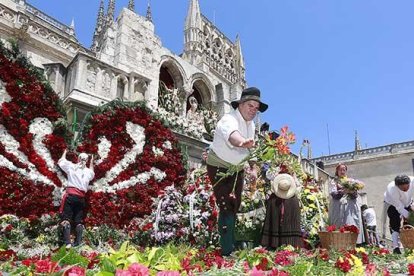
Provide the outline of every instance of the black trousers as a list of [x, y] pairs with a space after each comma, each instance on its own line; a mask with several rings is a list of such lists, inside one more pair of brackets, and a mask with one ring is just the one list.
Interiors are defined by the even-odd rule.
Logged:
[[[229, 213], [237, 213], [240, 207], [241, 203], [241, 197], [243, 189], [244, 177], [244, 170], [239, 171], [239, 172], [224, 178], [222, 178], [218, 173], [225, 173], [228, 171], [226, 169], [215, 167], [207, 164], [207, 172], [210, 180], [213, 186], [213, 189], [220, 212]], [[236, 197], [231, 197], [231, 193], [233, 192], [233, 186], [234, 188], [234, 196]]]
[[[400, 232], [401, 222], [401, 215], [393, 205], [390, 205], [387, 211], [388, 216], [390, 220], [390, 225], [391, 235], [392, 233], [393, 232]], [[408, 211], [410, 211], [410, 207], [408, 207], [404, 208]]]
[[73, 221], [74, 225], [82, 224], [84, 218], [85, 212], [86, 202], [84, 197], [80, 197], [75, 195], [68, 195], [65, 200], [63, 210], [62, 214], [61, 212], [61, 217], [62, 221], [66, 220], [72, 223]]
[[[207, 168], [208, 175], [213, 186], [213, 189], [217, 204], [219, 208], [218, 227], [220, 238], [221, 252], [223, 256], [230, 255], [235, 248], [235, 230], [236, 214], [241, 204], [241, 196], [243, 188], [244, 178], [244, 171], [241, 171], [233, 175], [223, 178], [219, 173], [221, 172], [226, 173], [227, 170], [208, 165]], [[234, 196], [231, 195], [233, 192], [234, 187]]]

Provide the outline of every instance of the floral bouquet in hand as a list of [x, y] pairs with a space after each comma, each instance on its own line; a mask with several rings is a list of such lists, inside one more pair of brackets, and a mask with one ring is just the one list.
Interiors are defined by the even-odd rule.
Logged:
[[346, 177], [344, 177], [339, 179], [340, 183], [340, 184], [342, 187], [347, 196], [347, 197], [352, 198], [352, 199], [357, 197], [357, 193], [364, 188], [365, 185], [364, 184], [362, 181]]

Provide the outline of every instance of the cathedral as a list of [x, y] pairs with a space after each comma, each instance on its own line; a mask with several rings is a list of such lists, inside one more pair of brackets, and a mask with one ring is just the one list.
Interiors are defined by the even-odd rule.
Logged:
[[[182, 55], [177, 55], [162, 46], [161, 40], [155, 33], [149, 4], [145, 17], [134, 12], [134, 0], [130, 0], [117, 17], [115, 13], [115, 0], [109, 0], [108, 6], [101, 0], [97, 12], [95, 31], [91, 34], [92, 42], [91, 48], [81, 44], [75, 36], [74, 24], [67, 26], [38, 9], [25, 0], [5, 0], [0, 2], [0, 40], [5, 41], [12, 39], [17, 40], [21, 50], [35, 66], [43, 70], [52, 87], [62, 99], [68, 111], [68, 118], [72, 121], [81, 122], [88, 112], [94, 108], [116, 99], [127, 101], [145, 101], [147, 106], [162, 113], [163, 108], [170, 112], [173, 110], [178, 121], [177, 126], [185, 126], [186, 130], [176, 132], [181, 142], [186, 145], [190, 162], [197, 163], [207, 143], [200, 135], [192, 135], [195, 131], [190, 130], [185, 121], [195, 116], [187, 116], [191, 109], [190, 99], [197, 104], [199, 110], [211, 110], [219, 116], [230, 110], [230, 101], [239, 98], [242, 90], [246, 85], [244, 61], [239, 37], [232, 41], [201, 13], [198, 0], [190, 0], [184, 28], [184, 47]], [[175, 105], [171, 107], [161, 106], [165, 103], [159, 95], [163, 92], [175, 97]]]

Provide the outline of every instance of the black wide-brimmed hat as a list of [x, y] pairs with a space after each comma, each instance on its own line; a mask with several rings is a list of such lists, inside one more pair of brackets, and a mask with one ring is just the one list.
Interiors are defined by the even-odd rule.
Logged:
[[235, 109], [239, 106], [240, 103], [251, 100], [257, 101], [260, 105], [259, 107], [259, 111], [262, 112], [266, 111], [268, 107], [268, 105], [260, 101], [260, 91], [258, 88], [254, 87], [250, 87], [245, 89], [242, 92], [240, 100], [234, 101], [231, 102], [232, 107]]

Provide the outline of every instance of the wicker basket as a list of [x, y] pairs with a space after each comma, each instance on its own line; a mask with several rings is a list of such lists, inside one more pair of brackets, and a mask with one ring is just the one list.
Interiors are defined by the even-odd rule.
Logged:
[[410, 249], [414, 249], [414, 227], [410, 225], [405, 225], [401, 227], [400, 232], [400, 239], [402, 244], [404, 248]]
[[342, 232], [336, 231], [330, 232], [324, 231], [320, 231], [319, 236], [322, 248], [340, 250], [344, 250], [356, 248], [355, 247], [358, 235], [357, 233], [349, 232]]

